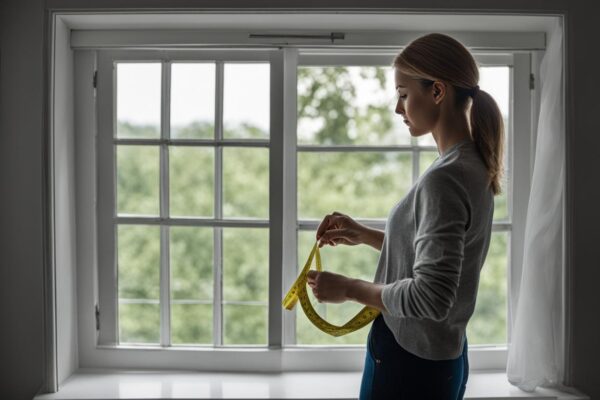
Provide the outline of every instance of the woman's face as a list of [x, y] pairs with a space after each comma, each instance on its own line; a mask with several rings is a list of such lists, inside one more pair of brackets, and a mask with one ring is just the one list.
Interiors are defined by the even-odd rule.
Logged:
[[403, 117], [405, 122], [408, 126], [411, 135], [416, 137], [424, 135], [432, 131], [439, 114], [439, 101], [436, 102], [439, 82], [428, 87], [423, 87], [419, 80], [413, 78], [403, 73], [397, 68], [395, 68], [395, 85], [398, 99], [395, 112]]

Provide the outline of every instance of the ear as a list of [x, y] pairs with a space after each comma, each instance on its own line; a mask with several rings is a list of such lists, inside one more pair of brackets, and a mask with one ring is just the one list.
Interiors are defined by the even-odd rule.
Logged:
[[441, 81], [434, 81], [433, 85], [432, 86], [433, 99], [436, 104], [442, 103], [440, 102], [444, 99], [447, 92], [447, 88], [445, 83]]

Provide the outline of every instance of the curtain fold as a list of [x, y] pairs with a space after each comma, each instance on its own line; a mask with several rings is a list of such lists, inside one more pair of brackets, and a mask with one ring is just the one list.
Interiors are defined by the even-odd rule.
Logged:
[[557, 20], [551, 31], [545, 54], [541, 64], [541, 99], [537, 132], [537, 141], [530, 195], [526, 220], [522, 274], [518, 293], [511, 293], [511, 298], [516, 300], [512, 323], [512, 337], [508, 353], [507, 376], [510, 383], [525, 391], [533, 391], [537, 387], [562, 387], [565, 363], [563, 317], [563, 241], [562, 234], [565, 164], [562, 81], [563, 77], [563, 33], [561, 19]]

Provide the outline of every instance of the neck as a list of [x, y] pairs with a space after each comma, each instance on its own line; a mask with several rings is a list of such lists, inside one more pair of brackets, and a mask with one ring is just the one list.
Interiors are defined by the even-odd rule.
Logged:
[[454, 114], [442, 113], [436, 125], [432, 130], [432, 134], [437, 145], [439, 154], [444, 154], [447, 149], [460, 142], [467, 139], [471, 139], [468, 125], [466, 115], [453, 113]]

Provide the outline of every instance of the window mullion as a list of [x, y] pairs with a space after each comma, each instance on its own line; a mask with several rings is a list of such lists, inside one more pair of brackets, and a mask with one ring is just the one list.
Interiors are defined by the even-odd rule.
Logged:
[[[215, 137], [216, 141], [215, 154], [215, 183], [214, 212], [216, 220], [223, 220], [223, 215], [222, 204], [223, 184], [222, 179], [223, 175], [222, 170], [223, 163], [222, 156], [222, 147], [220, 144], [223, 138], [223, 107], [224, 85], [224, 63], [219, 60], [216, 64], [215, 97]], [[223, 249], [223, 227], [214, 227], [213, 265], [214, 277], [213, 284], [213, 341], [215, 346], [222, 346], [223, 344], [222, 275], [223, 265], [222, 261]]]
[[[170, 288], [169, 226], [161, 222], [160, 229], [160, 338], [160, 346], [167, 347], [171, 345]], [[168, 219], [170, 213], [169, 208], [169, 148], [166, 142], [160, 143], [160, 215], [161, 221]], [[161, 96], [161, 139], [170, 139], [170, 83], [171, 63], [163, 60], [162, 65]]]
[[281, 295], [277, 300], [276, 306], [283, 314], [283, 331], [282, 346], [296, 345], [296, 317], [301, 307], [295, 307], [294, 312], [289, 312], [281, 307], [281, 301], [289, 288], [296, 279], [298, 267], [298, 231], [297, 182], [297, 139], [296, 134], [298, 111], [297, 101], [298, 97], [298, 49], [292, 48], [285, 48], [279, 53], [282, 57], [280, 67], [281, 75], [280, 80], [282, 88], [279, 92], [283, 98], [281, 103], [284, 107], [280, 112], [283, 117], [282, 126], [282, 134], [283, 140], [281, 150], [283, 157], [283, 180], [282, 185], [283, 195], [282, 224], [283, 234], [281, 271], [284, 276], [279, 276], [279, 287], [283, 281]]

